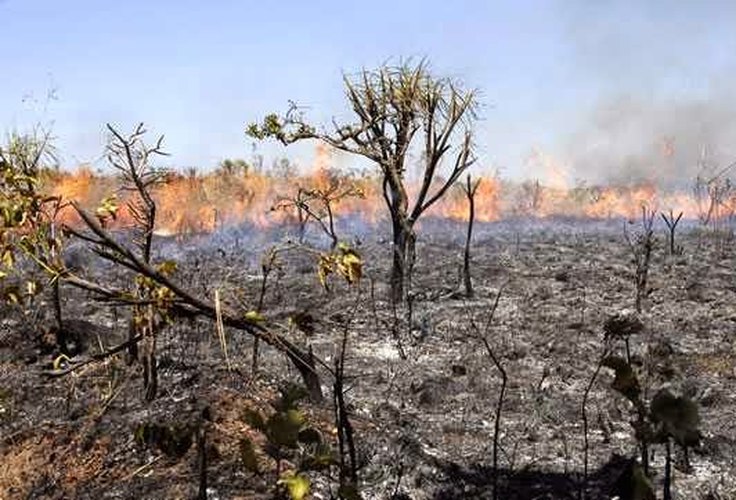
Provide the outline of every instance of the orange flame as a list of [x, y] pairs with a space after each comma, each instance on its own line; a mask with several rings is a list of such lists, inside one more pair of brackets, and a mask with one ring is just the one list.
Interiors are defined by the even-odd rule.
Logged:
[[[153, 196], [158, 205], [157, 234], [183, 235], [210, 232], [228, 224], [247, 222], [263, 227], [295, 220], [295, 214], [288, 211], [272, 209], [279, 199], [293, 195], [297, 185], [307, 189], [328, 189], [340, 173], [332, 168], [332, 153], [327, 147], [319, 147], [311, 170], [307, 173], [290, 175], [257, 172], [216, 170], [208, 173], [170, 174], [166, 183], [154, 189]], [[642, 204], [656, 210], [683, 212], [686, 218], [697, 218], [702, 212], [702, 201], [687, 193], [663, 193], [652, 182], [628, 186], [591, 187], [582, 185], [570, 186], [564, 165], [537, 151], [530, 158], [530, 164], [543, 174], [545, 182], [509, 183], [494, 177], [481, 177], [475, 200], [477, 220], [488, 222], [519, 214], [538, 217], [559, 215], [592, 218], [639, 217]], [[88, 210], [94, 210], [105, 196], [120, 187], [112, 176], [96, 175], [87, 167], [80, 167], [76, 172], [60, 174], [53, 179], [48, 191], [69, 200], [75, 200]], [[343, 181], [350, 182], [361, 196], [351, 196], [335, 201], [334, 215], [358, 214], [368, 222], [376, 222], [387, 215], [379, 178], [368, 176], [343, 177]], [[428, 211], [430, 215], [459, 220], [468, 220], [468, 201], [461, 189], [452, 189]], [[127, 199], [121, 195], [117, 226], [126, 227], [133, 222], [124, 206]], [[78, 222], [71, 209], [62, 213], [62, 221], [73, 224]], [[734, 198], [727, 201], [736, 210]], [[409, 192], [416, 192], [416, 187], [410, 187]]]

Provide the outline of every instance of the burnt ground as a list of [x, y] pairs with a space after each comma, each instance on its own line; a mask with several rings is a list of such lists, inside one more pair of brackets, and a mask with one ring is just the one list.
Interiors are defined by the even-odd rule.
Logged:
[[[484, 324], [496, 294], [503, 285], [499, 307], [486, 337], [509, 375], [501, 421], [499, 499], [577, 499], [583, 460], [581, 401], [603, 347], [603, 322], [611, 315], [633, 307], [634, 287], [632, 258], [618, 222], [543, 221], [490, 224], [479, 227], [474, 241], [473, 268], [476, 298], [466, 300], [457, 294], [463, 226], [431, 220], [422, 227], [410, 320], [405, 309], [397, 312], [400, 331], [398, 339], [389, 332], [394, 316], [386, 300], [390, 246], [372, 233], [363, 234], [359, 249], [365, 260], [364, 278], [357, 289], [334, 279], [329, 294], [321, 289], [315, 275], [313, 257], [289, 253], [269, 284], [264, 313], [274, 328], [285, 329], [300, 344], [310, 344], [316, 354], [332, 365], [338, 340], [348, 325], [347, 395], [357, 436], [364, 498], [491, 498], [494, 418], [501, 377], [471, 327], [471, 323]], [[197, 422], [204, 407], [209, 409], [207, 458], [209, 498], [274, 498], [277, 478], [274, 462], [258, 447], [259, 473], [250, 472], [242, 463], [238, 445], [244, 435], [263, 446], [265, 438], [245, 422], [246, 408], [268, 412], [280, 386], [298, 380], [295, 370], [275, 350], [263, 347], [259, 377], [250, 376], [251, 339], [238, 331], [227, 331], [229, 370], [212, 322], [180, 320], [159, 336], [160, 392], [155, 402], [143, 402], [141, 367], [127, 365], [122, 355], [86, 367], [64, 378], [44, 377], [57, 354], [44, 332], [51, 320], [48, 304], [42, 298], [25, 313], [5, 308], [0, 333], [0, 498], [192, 498], [197, 494], [197, 446], [168, 454], [135, 440], [139, 424], [154, 423], [185, 426]], [[690, 470], [678, 452], [674, 472], [675, 499], [736, 499], [736, 355], [736, 255], [731, 241], [692, 227], [679, 238], [682, 255], [668, 256], [660, 228], [650, 274], [651, 290], [642, 317], [646, 330], [632, 338], [632, 354], [649, 397], [664, 385], [699, 402], [703, 443], [690, 453]], [[232, 232], [185, 242], [160, 241], [162, 252], [179, 260], [178, 279], [208, 297], [218, 288], [226, 301], [252, 310], [259, 289], [259, 258], [273, 234]], [[631, 405], [611, 389], [612, 374], [604, 368], [593, 386], [587, 406], [590, 442], [589, 498], [610, 498], [629, 457], [637, 454], [630, 424]], [[64, 289], [64, 310], [89, 354], [118, 343], [127, 336], [126, 311], [98, 304], [77, 291]], [[329, 440], [334, 438], [328, 376], [324, 374], [326, 402], [320, 405], [302, 403], [307, 419]], [[288, 323], [288, 316], [305, 311], [315, 318], [314, 332], [307, 335]], [[330, 479], [323, 473], [310, 471], [314, 498], [329, 498]], [[116, 281], [123, 279], [115, 270], [88, 261], [89, 272]], [[657, 484], [663, 477], [663, 450], [654, 446], [653, 468]], [[407, 357], [399, 355], [399, 340]]]

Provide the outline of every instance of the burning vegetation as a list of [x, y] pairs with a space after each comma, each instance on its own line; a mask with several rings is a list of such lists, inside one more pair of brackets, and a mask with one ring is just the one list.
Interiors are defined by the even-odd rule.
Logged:
[[[0, 148], [2, 330], [0, 334], [0, 495], [4, 498], [61, 498], [109, 495], [122, 498], [494, 498], [625, 498], [732, 498], [736, 493], [736, 432], [731, 385], [736, 375], [733, 341], [733, 229], [736, 195], [725, 168], [703, 168], [691, 187], [675, 190], [649, 182], [609, 186], [568, 185], [566, 170], [538, 152], [532, 160], [546, 170], [546, 183], [472, 174], [476, 93], [451, 79], [436, 77], [424, 61], [363, 71], [343, 82], [354, 121], [318, 129], [296, 105], [247, 126], [248, 136], [289, 143], [316, 140], [317, 160], [310, 170], [282, 161], [267, 169], [259, 161], [225, 160], [215, 170], [174, 172], [157, 166], [166, 153], [163, 138], [151, 140], [142, 124], [128, 133], [108, 124], [107, 172], [56, 170], [49, 133], [13, 134]], [[335, 152], [367, 158], [376, 169], [355, 173], [332, 167]], [[661, 155], [674, 155], [673, 140], [666, 140]]]
[[[209, 233], [221, 228], [244, 223], [260, 227], [294, 224], [299, 222], [298, 205], [284, 203], [299, 191], [330, 190], [334, 183], [350, 184], [355, 191], [334, 205], [336, 217], [358, 216], [369, 224], [375, 224], [385, 217], [385, 207], [380, 191], [380, 178], [365, 172], [347, 172], [320, 164], [303, 174], [295, 167], [289, 169], [254, 167], [244, 161], [241, 167], [234, 169], [221, 167], [211, 171], [167, 172], [166, 182], [151, 191], [161, 209], [156, 231], [162, 235], [188, 235]], [[675, 192], [660, 188], [653, 182], [633, 185], [589, 186], [583, 182], [569, 187], [553, 187], [537, 180], [518, 182], [503, 179], [498, 176], [476, 176], [481, 182], [476, 197], [476, 221], [490, 222], [521, 217], [544, 218], [613, 219], [635, 219], [643, 206], [682, 212], [685, 220], [701, 221], [705, 224], [723, 224], [736, 214], [736, 192], [730, 184], [720, 179], [697, 178], [692, 180], [692, 187]], [[49, 194], [77, 201], [85, 208], [95, 209], [109, 193], [119, 191], [120, 185], [114, 174], [94, 173], [89, 167], [80, 167], [74, 171], [50, 171], [45, 173], [44, 190]], [[467, 202], [461, 191], [451, 191], [427, 212], [434, 217], [463, 221], [469, 216]], [[131, 219], [125, 208], [125, 193], [119, 196], [121, 210], [112, 225], [121, 228], [130, 226]], [[64, 222], [79, 223], [70, 210], [61, 215]], [[416, 192], [417, 187], [410, 185], [410, 192]], [[327, 155], [323, 146], [320, 155]]]

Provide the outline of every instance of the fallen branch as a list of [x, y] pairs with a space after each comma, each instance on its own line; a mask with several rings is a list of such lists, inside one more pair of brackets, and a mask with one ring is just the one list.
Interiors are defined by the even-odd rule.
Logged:
[[101, 353], [95, 354], [76, 363], [72, 364], [65, 368], [60, 370], [47, 370], [42, 372], [42, 375], [52, 378], [57, 378], [71, 373], [81, 368], [97, 361], [102, 361], [126, 349], [132, 345], [138, 342], [142, 339], [142, 335], [138, 335], [108, 350]]

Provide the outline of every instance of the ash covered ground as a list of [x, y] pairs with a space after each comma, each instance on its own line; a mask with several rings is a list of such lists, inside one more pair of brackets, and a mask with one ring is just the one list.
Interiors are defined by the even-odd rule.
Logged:
[[[494, 419], [502, 380], [471, 324], [484, 324], [501, 287], [499, 305], [486, 337], [507, 372], [508, 385], [500, 422], [499, 461], [499, 499], [577, 499], [583, 465], [582, 400], [604, 346], [603, 324], [610, 316], [633, 308], [635, 288], [632, 256], [619, 221], [556, 220], [509, 221], [477, 225], [472, 248], [473, 300], [458, 294], [464, 224], [430, 219], [420, 227], [410, 318], [405, 307], [394, 313], [387, 300], [391, 247], [382, 228], [357, 227], [355, 221], [344, 221], [343, 235], [351, 236], [365, 262], [363, 279], [357, 288], [335, 279], [327, 293], [317, 280], [314, 255], [296, 251], [284, 254], [281, 268], [270, 278], [263, 312], [269, 323], [288, 331], [295, 343], [311, 346], [315, 354], [331, 365], [346, 326], [349, 330], [346, 396], [356, 433], [363, 498], [491, 498]], [[149, 404], [142, 400], [141, 367], [127, 365], [122, 355], [86, 367], [64, 378], [44, 377], [58, 353], [43, 334], [51, 319], [50, 306], [43, 298], [24, 314], [16, 309], [4, 309], [0, 334], [0, 498], [195, 498], [198, 482], [198, 453], [195, 444], [175, 457], [136, 441], [136, 428], [148, 422], [187, 425], [209, 407], [207, 466], [209, 499], [272, 498], [277, 495], [275, 462], [259, 450], [260, 474], [244, 466], [239, 443], [244, 435], [261, 444], [264, 438], [243, 417], [248, 408], [268, 413], [280, 387], [300, 379], [285, 357], [263, 345], [258, 378], [251, 377], [252, 338], [227, 330], [227, 361], [212, 321], [182, 319], [166, 329], [158, 339], [159, 397]], [[678, 499], [736, 499], [736, 357], [736, 267], [732, 239], [684, 222], [677, 241], [682, 253], [669, 256], [663, 227], [659, 227], [650, 272], [650, 290], [641, 317], [646, 329], [631, 339], [631, 353], [649, 397], [663, 386], [698, 402], [703, 440], [689, 455], [690, 468], [675, 450], [674, 493]], [[261, 285], [260, 258], [275, 241], [284, 241], [286, 229], [255, 230], [244, 226], [185, 241], [158, 240], [158, 253], [179, 263], [176, 279], [209, 298], [217, 289], [227, 303], [253, 309]], [[637, 455], [630, 403], [612, 389], [613, 374], [604, 368], [593, 385], [588, 400], [590, 472], [587, 498], [610, 498], [629, 458]], [[127, 311], [98, 304], [76, 290], [63, 288], [64, 315], [77, 326], [86, 356], [125, 340]], [[325, 403], [301, 403], [307, 418], [328, 441], [334, 438], [329, 376], [323, 373]], [[324, 473], [310, 472], [313, 498], [329, 498], [335, 484]], [[115, 271], [82, 253], [88, 272], [123, 280]], [[663, 447], [652, 447], [655, 487], [661, 496]], [[305, 312], [315, 320], [308, 334], [294, 327], [287, 319]]]

